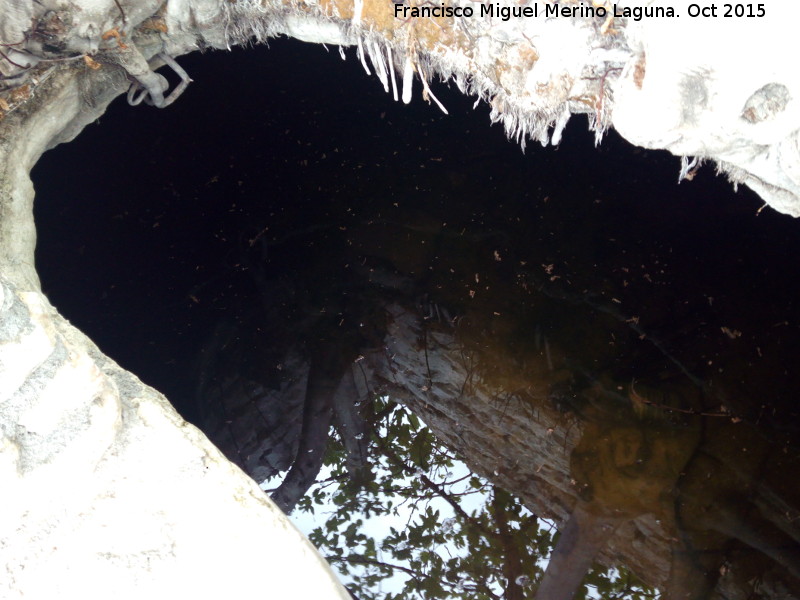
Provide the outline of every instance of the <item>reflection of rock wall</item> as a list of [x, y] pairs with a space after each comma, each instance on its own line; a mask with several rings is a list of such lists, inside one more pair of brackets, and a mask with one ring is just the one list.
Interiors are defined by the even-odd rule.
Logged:
[[[729, 598], [746, 598], [753, 590], [753, 576], [762, 578], [756, 589], [763, 598], [780, 597], [787, 577], [797, 569], [798, 555], [793, 548], [800, 540], [794, 521], [800, 504], [797, 487], [773, 479], [800, 467], [795, 451], [781, 445], [773, 446], [763, 432], [719, 418], [702, 434], [696, 417], [669, 422], [658, 418], [648, 426], [646, 415], [638, 428], [630, 425], [633, 414], [627, 406], [597, 414], [597, 407], [583, 408], [580, 420], [575, 414], [561, 412], [550, 396], [554, 379], [546, 370], [542, 376], [497, 379], [482, 371], [472, 352], [456, 339], [453, 330], [435, 323], [424, 323], [417, 312], [390, 306], [391, 318], [386, 351], [373, 353], [366, 358], [376, 387], [403, 401], [476, 471], [519, 496], [537, 514], [565, 523], [576, 502], [623, 522], [601, 555], [602, 560], [626, 564], [647, 582], [662, 587], [673, 581], [673, 594], [683, 583], [697, 588], [699, 575], [669, 574], [672, 551], [683, 557], [675, 569], [692, 562], [692, 550], [709, 557], [709, 574], [712, 590], [722, 569], [726, 574], [719, 583], [718, 592]], [[702, 456], [714, 455], [717, 467], [711, 468]], [[543, 372], [530, 362], [526, 365], [529, 373]], [[703, 533], [710, 527], [714, 536], [693, 533], [683, 527]], [[708, 511], [704, 520], [697, 517], [696, 510]], [[543, 348], [540, 359], [544, 364], [548, 359]], [[702, 546], [708, 540], [717, 546]]]
[[[754, 523], [777, 520], [774, 541], [800, 537], [779, 515], [795, 515], [800, 502], [795, 487], [780, 482], [779, 472], [794, 472], [795, 450], [786, 445], [786, 460], [768, 460], [769, 468], [755, 467], [783, 447], [744, 439], [743, 433], [767, 431], [776, 444], [791, 437], [793, 377], [775, 374], [783, 359], [776, 352], [764, 365], [742, 364], [753, 349], [715, 331], [703, 309], [668, 320], [663, 312], [688, 297], [673, 286], [674, 296], [626, 298], [626, 306], [647, 306], [648, 318], [629, 318], [612, 299], [619, 293], [583, 272], [578, 256], [572, 257], [569, 281], [538, 275], [522, 257], [538, 256], [537, 244], [499, 218], [499, 229], [484, 212], [480, 230], [409, 227], [407, 219], [346, 230], [354, 245], [329, 246], [317, 263], [292, 272], [297, 290], [311, 290], [338, 314], [348, 298], [347, 319], [334, 319], [335, 330], [350, 355], [363, 354], [355, 369], [371, 389], [348, 394], [386, 393], [404, 402], [479, 473], [521, 497], [535, 513], [565, 523], [579, 501], [584, 514], [596, 514], [621, 525], [600, 556], [627, 564], [653, 584], [706, 578], [677, 561], [671, 575], [671, 555], [692, 557], [700, 547], [710, 558], [705, 572], [718, 574], [729, 547], [764, 557], [759, 568], [786, 577], [766, 544], [752, 538]], [[262, 414], [279, 404], [293, 411], [301, 400], [308, 361], [286, 361], [281, 376], [287, 385], [275, 383], [269, 396], [242, 394], [248, 380], [269, 380], [279, 359], [263, 363], [257, 349], [312, 336], [318, 329], [311, 316], [321, 313], [310, 298], [306, 309], [290, 317], [281, 303], [269, 303], [269, 321], [253, 315], [257, 299], [245, 299], [237, 331], [245, 332], [206, 368], [203, 376], [229, 378], [231, 394], [224, 397], [210, 388], [201, 400], [215, 416], [209, 433], [251, 474], [268, 467], [258, 457], [280, 447], [279, 430], [262, 429]], [[345, 295], [338, 276], [322, 285], [317, 275], [353, 263], [364, 267], [350, 274]], [[723, 581], [730, 598], [740, 598], [751, 585], [736, 578], [745, 571], [734, 568]], [[705, 506], [733, 507], [730, 519], [694, 521]], [[481, 234], [503, 238], [505, 262], [493, 254], [494, 243], [481, 246]], [[729, 466], [708, 478], [707, 455]], [[718, 308], [721, 322], [738, 322], [726, 308]], [[732, 481], [744, 491], [740, 502], [730, 491]], [[766, 390], [771, 390], [768, 415], [762, 405]], [[262, 372], [248, 366], [255, 356]], [[709, 587], [717, 586], [716, 577], [707, 577]], [[775, 555], [779, 565], [792, 559]], [[745, 461], [737, 444], [748, 449]], [[713, 287], [715, 297], [727, 287]], [[236, 446], [249, 448], [243, 457]], [[345, 337], [352, 328], [362, 333]]]
[[[269, 389], [262, 382], [235, 375], [221, 376], [212, 365], [205, 368], [206, 380], [197, 393], [201, 399], [204, 414], [202, 426], [228, 458], [239, 465], [258, 482], [271, 478], [288, 469], [294, 460], [301, 433], [308, 366], [297, 360], [293, 360], [282, 366], [287, 374], [287, 380], [276, 389]], [[265, 371], [270, 366], [264, 365]]]
[[[539, 381], [524, 379], [508, 380], [503, 389], [485, 384], [476, 364], [471, 365], [469, 356], [455, 340], [452, 330], [429, 325], [427, 334], [417, 313], [395, 306], [390, 308], [392, 316], [386, 352], [366, 357], [375, 381], [394, 397], [400, 399], [432, 429], [440, 439], [458, 452], [475, 471], [522, 498], [526, 505], [538, 515], [564, 523], [576, 502], [578, 491], [570, 478], [570, 455], [582, 433], [582, 426], [572, 415], [560, 412], [548, 398], [551, 381], [543, 378]], [[621, 528], [605, 553], [606, 558], [628, 564], [651, 583], [659, 584], [666, 580], [668, 568], [668, 548], [665, 531], [651, 517], [645, 516]], [[546, 361], [543, 351], [541, 361]]]

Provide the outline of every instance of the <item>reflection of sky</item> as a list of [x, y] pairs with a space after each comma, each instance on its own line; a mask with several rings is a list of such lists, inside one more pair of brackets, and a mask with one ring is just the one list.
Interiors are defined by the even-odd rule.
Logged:
[[[453, 507], [438, 495], [418, 501], [405, 501], [397, 497], [393, 503], [396, 510], [391, 514], [366, 517], [362, 514], [352, 514], [352, 520], [363, 519], [362, 532], [376, 540], [376, 548], [381, 549], [381, 540], [389, 535], [391, 528], [402, 532], [414, 521], [417, 514], [429, 508], [439, 512], [441, 525], [444, 532], [458, 525]], [[454, 460], [452, 468], [436, 467], [426, 474], [429, 478], [451, 494], [468, 515], [482, 511], [490, 499], [490, 495], [482, 490], [469, 487], [469, 476], [474, 474], [462, 461]], [[317, 527], [324, 528], [329, 516], [337, 511], [333, 504], [315, 505], [315, 513], [296, 510], [290, 515], [292, 522], [307, 536]], [[384, 580], [379, 591], [384, 593], [401, 591], [407, 576], [398, 570], [394, 577]], [[453, 544], [443, 544], [436, 549], [442, 557], [466, 556], [471, 552], [469, 547], [459, 549]], [[323, 484], [332, 494], [338, 487], [337, 482], [327, 483], [331, 475], [330, 467], [323, 466], [315, 485]], [[409, 567], [409, 562], [379, 551], [378, 559], [388, 563]], [[262, 490], [274, 489], [279, 485], [282, 476], [261, 483]], [[411, 487], [413, 478], [409, 476], [393, 480], [400, 486]], [[378, 464], [374, 464], [375, 474], [378, 478], [387, 473]], [[502, 590], [496, 583], [492, 590], [501, 597]], [[347, 585], [350, 581], [349, 575], [341, 575], [341, 580]], [[547, 520], [540, 519], [543, 527], [553, 527]], [[545, 557], [538, 562], [543, 566], [548, 563]], [[523, 508], [522, 515], [531, 515], [530, 511]], [[386, 430], [378, 432], [379, 436], [386, 436]], [[487, 483], [483, 478], [478, 477], [482, 483]]]
[[[362, 531], [376, 540], [376, 547], [381, 548], [380, 540], [388, 536], [392, 527], [398, 531], [403, 531], [414, 518], [417, 512], [428, 507], [440, 513], [442, 523], [455, 517], [453, 507], [440, 497], [434, 497], [420, 502], [419, 506], [411, 502], [402, 503], [399, 499], [395, 502], [396, 514], [388, 514], [366, 518], [362, 515], [353, 515], [353, 519], [361, 519], [365, 522]], [[323, 527], [331, 512], [335, 511], [335, 507], [317, 506], [314, 514], [295, 510], [290, 519], [307, 536], [317, 527]], [[475, 490], [470, 490], [466, 480], [450, 488], [453, 494], [472, 492], [459, 497], [459, 503], [467, 514], [480, 510], [489, 498], [488, 494]], [[406, 577], [399, 571], [394, 577], [384, 581], [380, 591], [385, 593], [390, 592], [396, 593], [401, 591]], [[468, 467], [460, 461], [456, 461], [451, 469], [447, 470], [451, 473], [447, 480], [456, 480], [464, 477], [470, 473]], [[438, 547], [437, 551], [448, 557], [467, 555], [469, 548], [458, 549], [453, 544]], [[392, 564], [408, 566], [408, 561], [384, 555], [378, 558]], [[324, 466], [317, 480], [326, 480], [330, 475], [330, 469]], [[396, 483], [411, 486], [411, 478], [407, 477]], [[446, 484], [446, 480], [434, 477], [432, 473], [431, 479], [441, 484]], [[346, 575], [341, 580], [346, 584], [350, 581]], [[503, 591], [498, 588], [494, 591], [500, 595]], [[269, 483], [271, 487], [277, 484]]]

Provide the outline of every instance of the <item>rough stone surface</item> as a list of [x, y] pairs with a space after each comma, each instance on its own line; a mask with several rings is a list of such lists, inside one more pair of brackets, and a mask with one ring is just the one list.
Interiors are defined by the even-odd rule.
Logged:
[[93, 344], [58, 316], [40, 293], [21, 292], [3, 278], [0, 282], [0, 473], [4, 502], [0, 522], [0, 564], [4, 565], [0, 594], [4, 598], [39, 598], [245, 597], [261, 591], [270, 598], [349, 598], [319, 555], [249, 477], [229, 462], [196, 428], [182, 420], [163, 397], [102, 355]]
[[[436, 103], [435, 77], [452, 78], [462, 90], [479, 95], [491, 105], [491, 119], [503, 123], [509, 135], [524, 143], [528, 138], [556, 145], [571, 114], [586, 114], [599, 139], [610, 126], [636, 145], [667, 150], [685, 159], [678, 178], [691, 177], [692, 169], [704, 161], [713, 162], [735, 182], [750, 186], [778, 211], [800, 216], [800, 188], [797, 132], [800, 127], [800, 77], [785, 46], [800, 10], [793, 2], [767, 6], [759, 17], [760, 5], [742, 5], [754, 15], [728, 16], [720, 5], [714, 15], [690, 16], [690, 1], [649, 1], [643, 16], [614, 17], [628, 9], [643, 8], [640, 2], [588, 2], [560, 3], [530, 0], [520, 5], [537, 11], [538, 16], [504, 18], [501, 14], [481, 15], [482, 2], [457, 0], [450, 5], [473, 8], [473, 17], [395, 17], [393, 4], [379, 0], [310, 2], [187, 0], [161, 2], [73, 0], [61, 3], [15, 0], [0, 7], [0, 39], [7, 55], [0, 62], [6, 92], [0, 115], [16, 110], [54, 69], [66, 66], [77, 76], [108, 82], [121, 68], [152, 90], [161, 80], [149, 73], [144, 61], [160, 51], [175, 56], [207, 47], [224, 48], [281, 34], [313, 42], [356, 46], [362, 66], [379, 78], [388, 92], [407, 102], [415, 92]], [[556, 4], [562, 10], [559, 17], [547, 12]]]

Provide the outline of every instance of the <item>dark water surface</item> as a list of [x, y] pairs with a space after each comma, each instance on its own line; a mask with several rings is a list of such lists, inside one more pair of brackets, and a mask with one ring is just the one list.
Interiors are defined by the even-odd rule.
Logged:
[[[581, 510], [616, 528], [618, 522], [651, 511], [675, 534], [672, 583], [675, 597], [705, 598], [725, 564], [750, 564], [752, 580], [768, 569], [782, 573], [790, 595], [797, 592], [800, 563], [798, 364], [800, 357], [800, 222], [772, 211], [746, 188], [736, 192], [707, 166], [691, 181], [677, 185], [678, 158], [634, 149], [611, 132], [597, 150], [581, 116], [573, 119], [559, 148], [529, 147], [525, 155], [488, 121], [486, 109], [440, 85], [434, 90], [452, 113], [446, 117], [417, 97], [410, 107], [394, 103], [351, 57], [344, 65], [335, 50], [277, 40], [272, 48], [185, 57], [180, 61], [196, 81], [170, 109], [130, 108], [119, 99], [102, 119], [73, 142], [46, 154], [34, 171], [39, 238], [37, 264], [46, 294], [61, 312], [123, 366], [166, 394], [188, 420], [202, 420], [195, 401], [200, 350], [212, 340], [231, 348], [228, 368], [248, 373], [278, 362], [300, 333], [353, 323], [337, 343], [343, 355], [381, 346], [385, 333], [383, 308], [391, 301], [415, 302], [438, 321], [458, 325], [463, 341], [478, 351], [487, 382], [520, 373], [545, 382], [546, 394], [538, 399], [579, 420], [584, 430], [570, 458]], [[239, 335], [221, 334], [239, 323]]]

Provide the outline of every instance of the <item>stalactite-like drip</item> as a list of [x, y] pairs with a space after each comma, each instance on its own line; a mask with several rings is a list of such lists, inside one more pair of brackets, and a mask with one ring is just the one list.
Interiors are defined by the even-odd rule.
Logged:
[[387, 59], [389, 67], [391, 80], [393, 97], [394, 101], [398, 101], [398, 88], [397, 84], [395, 71], [394, 62], [391, 45], [387, 45]]
[[403, 78], [402, 99], [403, 103], [407, 104], [410, 103], [412, 96], [412, 85], [414, 73], [414, 68], [412, 60], [410, 56], [406, 56], [404, 65]]
[[433, 93], [430, 88], [426, 77], [418, 65], [417, 68], [423, 87], [423, 97], [427, 99], [429, 98], [433, 100], [436, 104], [442, 111], [445, 114], [449, 114], [447, 110], [444, 106]]

